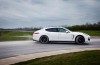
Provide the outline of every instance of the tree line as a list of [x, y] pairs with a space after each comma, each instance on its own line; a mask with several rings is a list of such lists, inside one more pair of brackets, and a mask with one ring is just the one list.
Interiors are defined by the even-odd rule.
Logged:
[[69, 29], [72, 30], [100, 30], [100, 20], [98, 23], [94, 23], [94, 24], [87, 23], [83, 25], [79, 25], [69, 26], [64, 26], [64, 27]]
[[[69, 26], [65, 25], [67, 26], [61, 26], [73, 31], [76, 30], [100, 30], [100, 21], [98, 22], [93, 24], [88, 23], [81, 25], [77, 25]], [[26, 28], [21, 28], [9, 29], [4, 29], [0, 28], [0, 30], [11, 30], [11, 31], [15, 30], [16, 32], [16, 30], [19, 31], [17, 30], [22, 31], [35, 31], [41, 29], [41, 27], [30, 27], [32, 28], [24, 27]]]

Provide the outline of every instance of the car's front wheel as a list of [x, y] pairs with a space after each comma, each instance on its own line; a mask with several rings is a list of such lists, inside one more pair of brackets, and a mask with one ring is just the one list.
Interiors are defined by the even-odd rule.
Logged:
[[78, 44], [82, 44], [86, 41], [85, 40], [83, 36], [77, 36], [75, 40], [76, 43]]
[[49, 38], [48, 37], [44, 35], [45, 36], [41, 36], [39, 41], [40, 43], [44, 43], [44, 44], [49, 42]]

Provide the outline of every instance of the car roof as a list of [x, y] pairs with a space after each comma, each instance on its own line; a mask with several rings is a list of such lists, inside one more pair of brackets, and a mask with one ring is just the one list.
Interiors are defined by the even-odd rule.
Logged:
[[42, 29], [54, 28], [65, 28], [63, 27], [47, 27], [45, 28]]

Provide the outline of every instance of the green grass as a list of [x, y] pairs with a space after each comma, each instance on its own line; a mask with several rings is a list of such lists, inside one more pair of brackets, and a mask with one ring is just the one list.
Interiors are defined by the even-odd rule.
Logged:
[[15, 37], [18, 36], [23, 36], [32, 35], [33, 32], [24, 32], [12, 31], [0, 31], [0, 41], [8, 41], [12, 40], [10, 41], [19, 40], [27, 40], [27, 38], [19, 37]]
[[12, 65], [100, 65], [100, 50], [95, 50], [93, 51], [88, 51], [78, 52], [66, 54], [63, 54], [52, 56], [40, 58], [35, 59], [27, 61], [14, 64]]
[[100, 36], [100, 31], [94, 30], [78, 30], [78, 32], [83, 32], [89, 34], [91, 36]]

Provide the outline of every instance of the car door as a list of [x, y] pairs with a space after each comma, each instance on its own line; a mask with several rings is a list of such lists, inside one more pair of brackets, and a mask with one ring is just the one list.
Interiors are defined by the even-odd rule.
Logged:
[[58, 28], [59, 33], [58, 34], [59, 41], [72, 41], [73, 35], [68, 32], [66, 32], [67, 30], [63, 28]]
[[58, 41], [59, 40], [58, 37], [58, 29], [56, 28], [48, 28], [50, 29], [46, 29], [47, 33], [48, 33], [49, 41]]

